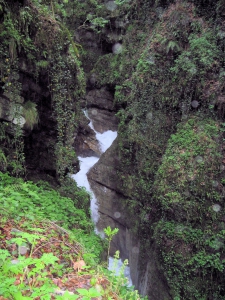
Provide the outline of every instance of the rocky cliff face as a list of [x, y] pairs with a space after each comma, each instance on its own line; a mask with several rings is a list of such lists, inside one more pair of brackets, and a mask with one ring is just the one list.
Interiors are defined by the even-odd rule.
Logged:
[[[92, 121], [94, 129], [99, 132], [102, 133], [108, 130], [116, 131], [118, 127], [118, 119], [115, 115], [116, 110], [113, 103], [114, 99], [113, 97], [113, 93], [106, 88], [107, 87], [103, 87], [99, 89], [92, 89], [88, 91], [83, 102], [83, 106], [90, 117]], [[93, 130], [88, 126], [89, 121], [84, 115], [80, 119], [80, 125], [78, 130], [78, 134], [75, 140], [75, 149], [77, 154], [81, 156], [100, 156], [101, 152]]]
[[[224, 198], [223, 168], [223, 110], [222, 106], [224, 80], [221, 76], [223, 68], [223, 26], [221, 22], [223, 16], [221, 1], [207, 3], [207, 7], [217, 7], [216, 13], [210, 13], [203, 4], [195, 1], [167, 3], [166, 1], [148, 3], [143, 0], [138, 8], [139, 17], [142, 21], [142, 29], [138, 24], [137, 17], [132, 15], [126, 34], [122, 35], [121, 53], [109, 53], [100, 57], [93, 70], [98, 85], [115, 85], [115, 102], [120, 110], [117, 114], [120, 119], [117, 142], [102, 157], [88, 175], [92, 187], [98, 197], [101, 216], [98, 226], [103, 227], [108, 224], [120, 228], [121, 234], [115, 239], [113, 248], [119, 247], [122, 255], [130, 256], [132, 278], [141, 291], [154, 299], [191, 299], [224, 297], [224, 291], [221, 285], [221, 273], [224, 268], [223, 255], [224, 250], [223, 223]], [[157, 294], [158, 290], [145, 282], [157, 280], [162, 286], [162, 293]], [[219, 24], [216, 30], [212, 29], [212, 23]], [[132, 248], [141, 253], [133, 254]], [[218, 265], [213, 262], [218, 256]], [[137, 266], [135, 275], [132, 266]]]
[[[0, 49], [1, 69], [0, 101], [1, 109], [1, 141], [3, 146], [1, 150], [3, 161], [0, 169], [8, 170], [15, 175], [23, 174], [28, 171], [28, 175], [37, 172], [54, 176], [60, 182], [65, 174], [76, 166], [77, 162], [73, 146], [74, 140], [77, 130], [77, 122], [79, 111], [78, 99], [82, 92], [84, 82], [74, 46], [73, 50], [69, 49], [69, 45], [71, 38], [70, 33], [62, 23], [57, 20], [45, 4], [27, 0], [25, 1], [2, 1], [0, 9], [1, 35], [1, 45]], [[76, 96], [73, 90], [76, 85]]]
[[149, 295], [153, 299], [171, 299], [165, 279], [160, 267], [155, 244], [151, 244], [149, 248], [144, 250], [141, 245], [139, 237], [133, 232], [132, 228], [135, 222], [130, 217], [126, 203], [127, 196], [124, 195], [118, 183], [119, 179], [117, 172], [117, 168], [120, 159], [118, 155], [118, 142], [116, 139], [113, 144], [101, 157], [96, 165], [88, 172], [88, 178], [92, 189], [98, 201], [100, 217], [97, 226], [98, 230], [101, 231], [108, 226], [115, 228], [119, 228], [119, 232], [114, 238], [111, 245], [111, 255], [113, 256], [118, 249], [120, 252], [120, 257], [124, 259], [128, 258], [129, 262], [131, 279], [134, 285], [144, 295]]

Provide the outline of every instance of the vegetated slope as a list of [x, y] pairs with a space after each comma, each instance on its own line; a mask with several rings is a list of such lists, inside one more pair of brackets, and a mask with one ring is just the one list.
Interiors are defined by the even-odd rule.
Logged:
[[172, 299], [225, 299], [224, 283], [225, 253], [224, 218], [224, 98], [224, 10], [223, 1], [139, 1], [138, 11], [130, 10], [129, 20], [122, 44], [123, 50], [117, 55], [110, 53], [100, 58], [92, 72], [97, 75], [97, 83], [115, 85], [115, 99], [121, 108], [118, 114], [120, 118], [119, 133], [119, 144], [120, 150], [118, 163], [115, 167], [119, 176], [118, 189], [128, 198], [124, 207], [129, 208], [130, 224], [142, 238], [142, 252], [145, 257], [140, 269], [144, 270], [146, 261], [150, 260], [151, 254], [146, 251], [153, 243], [157, 243], [163, 271], [169, 285]]
[[122, 273], [117, 277], [99, 264], [103, 241], [93, 233], [93, 225], [82, 210], [76, 209], [71, 199], [59, 196], [56, 192], [48, 187], [38, 186], [30, 182], [24, 182], [19, 179], [12, 178], [5, 174], [0, 173], [1, 212], [0, 217], [0, 293], [1, 299], [119, 299], [141, 299], [137, 292], [126, 286], [127, 280]]

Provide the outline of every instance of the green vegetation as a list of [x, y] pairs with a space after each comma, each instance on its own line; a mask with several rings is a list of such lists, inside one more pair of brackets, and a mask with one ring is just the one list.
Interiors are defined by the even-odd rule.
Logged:
[[[12, 219], [19, 220], [25, 216], [31, 220], [43, 218], [58, 222], [63, 228], [77, 230], [79, 235], [80, 230], [87, 235], [85, 237], [82, 233], [83, 242], [85, 245], [85, 238], [89, 248], [92, 243], [92, 248], [96, 250], [96, 256], [100, 256], [101, 250], [100, 243], [101, 245], [100, 239], [93, 235], [93, 225], [84, 210], [75, 208], [83, 205], [82, 201], [87, 201], [87, 196], [81, 189], [80, 194], [77, 193], [74, 202], [71, 198], [62, 197], [54, 190], [47, 185], [43, 185], [42, 183], [36, 185], [31, 182], [25, 182], [21, 179], [13, 178], [6, 174], [0, 173], [0, 178], [1, 198], [0, 202], [3, 209], [3, 215], [8, 213]], [[92, 236], [94, 240], [89, 242], [88, 236]], [[89, 202], [87, 204], [89, 207]]]
[[[195, 217], [198, 224], [200, 216], [203, 216], [204, 212], [208, 213], [208, 207], [207, 202], [210, 201], [209, 206], [214, 202], [222, 200], [218, 188], [214, 181], [218, 178], [220, 171], [219, 159], [221, 158], [216, 140], [219, 135], [218, 123], [209, 119], [206, 121], [193, 118], [182, 124], [180, 122], [177, 132], [170, 137], [161, 165], [157, 171], [156, 178], [154, 183], [156, 191], [156, 198], [161, 204], [164, 212], [169, 208], [170, 212], [174, 211], [175, 215], [171, 219], [180, 221], [184, 219], [188, 221], [189, 215], [193, 224]], [[183, 197], [185, 187], [192, 196]], [[210, 170], [209, 176], [205, 170]], [[174, 205], [173, 210], [170, 209]]]
[[[156, 179], [154, 183], [155, 192], [154, 199], [158, 204], [162, 212], [163, 217], [155, 226], [154, 236], [160, 248], [162, 261], [165, 267], [166, 275], [170, 283], [174, 299], [179, 297], [184, 293], [188, 299], [205, 299], [205, 295], [217, 295], [218, 299], [223, 299], [222, 273], [225, 267], [223, 258], [224, 244], [224, 224], [220, 222], [222, 214], [223, 198], [220, 192], [222, 186], [219, 181], [220, 175], [220, 161], [221, 157], [218, 146], [218, 139], [220, 132], [217, 122], [207, 119], [207, 121], [196, 118], [191, 118], [186, 122], [180, 123], [176, 133], [170, 137], [161, 165], [156, 174]], [[182, 282], [186, 282], [185, 286]]]
[[[33, 86], [46, 78], [46, 95], [50, 94], [51, 108], [48, 115], [56, 121], [56, 144], [54, 152], [51, 158], [55, 167], [58, 181], [62, 183], [66, 174], [73, 171], [74, 163], [77, 159], [72, 146], [74, 133], [76, 129], [79, 113], [79, 107], [78, 100], [83, 95], [85, 83], [83, 74], [78, 57], [81, 46], [73, 41], [70, 31], [61, 19], [56, 21], [56, 13], [59, 17], [66, 14], [65, 7], [66, 3], [60, 4], [55, 1], [31, 1], [24, 6], [16, 1], [1, 1], [1, 28], [0, 39], [1, 43], [0, 50], [1, 94], [11, 102], [11, 107], [19, 107], [23, 104], [22, 112], [18, 109], [11, 109], [10, 113], [13, 119], [19, 119], [21, 112], [26, 121], [25, 129], [32, 130], [43, 116], [37, 111], [40, 101], [43, 105], [43, 95], [39, 96], [40, 88], [34, 88], [35, 92], [28, 91], [26, 87], [26, 94], [22, 93], [22, 86], [18, 79], [23, 73], [28, 74], [33, 81]], [[8, 163], [6, 167], [9, 172], [16, 175], [21, 175], [25, 173], [25, 161], [23, 131], [20, 125], [21, 124], [13, 124], [10, 132], [2, 126], [4, 148], [1, 149], [7, 160], [15, 165], [13, 169]], [[8, 152], [16, 151], [16, 155], [8, 158]], [[50, 11], [48, 3], [52, 9]]]
[[38, 116], [38, 112], [36, 106], [38, 106], [34, 103], [30, 101], [28, 101], [24, 104], [23, 109], [23, 114], [26, 121], [26, 126], [30, 129], [32, 130], [34, 126], [38, 124], [38, 120], [39, 120]]
[[[5, 174], [0, 173], [1, 212], [0, 217], [1, 238], [0, 243], [0, 295], [7, 299], [81, 299], [85, 300], [100, 296], [104, 299], [121, 299], [134, 300], [143, 299], [132, 288], [128, 289], [122, 268], [119, 277], [99, 265], [100, 255], [103, 250], [103, 241], [93, 233], [93, 225], [82, 210], [75, 208], [73, 201], [68, 198], [62, 197], [48, 186], [36, 185], [31, 182], [25, 182], [20, 179], [13, 178]], [[116, 229], [107, 228], [107, 232], [116, 233]], [[117, 253], [114, 264], [116, 265], [119, 257]]]
[[116, 55], [110, 53], [100, 57], [93, 69], [93, 73], [97, 75], [97, 84], [115, 86], [115, 104], [121, 109], [117, 114], [120, 120], [118, 142], [119, 162], [116, 168], [119, 188], [127, 198], [124, 207], [129, 217], [129, 225], [141, 238], [142, 252], [145, 262], [151, 260], [151, 255], [146, 254], [146, 250], [156, 242], [161, 263], [173, 300], [184, 299], [224, 299], [224, 233], [224, 170], [224, 130], [223, 126], [224, 110], [224, 73], [224, 36], [221, 23], [222, 1], [168, 1], [140, 1], [135, 11], [129, 10], [129, 24], [123, 37], [123, 51]]
[[113, 236], [117, 234], [119, 229], [117, 228], [116, 228], [112, 230], [110, 226], [108, 226], [108, 227], [104, 229], [104, 233], [106, 234], [106, 240], [108, 241], [108, 245], [107, 258], [107, 262], [109, 258], [109, 255], [110, 247]]

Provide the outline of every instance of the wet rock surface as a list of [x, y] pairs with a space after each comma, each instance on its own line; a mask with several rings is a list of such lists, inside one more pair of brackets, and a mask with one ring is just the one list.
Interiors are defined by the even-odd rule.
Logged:
[[114, 101], [113, 94], [104, 87], [100, 88], [102, 89], [94, 89], [88, 92], [85, 98], [86, 99], [87, 107], [95, 106], [101, 109], [113, 111], [114, 109]]
[[78, 133], [75, 139], [75, 146], [74, 144], [75, 150], [77, 155], [82, 157], [93, 156], [100, 156], [101, 153], [98, 141], [97, 141], [94, 130], [93, 130], [87, 125], [91, 122], [90, 121], [83, 113], [80, 118]]
[[[87, 108], [87, 115], [91, 118], [94, 129], [99, 133], [103, 133], [109, 130], [113, 131], [117, 131], [118, 125], [118, 119], [115, 115], [116, 112], [114, 106], [114, 102], [113, 93], [106, 88], [105, 86], [100, 89], [96, 89], [90, 90], [87, 94], [83, 103], [83, 107]], [[99, 144], [95, 136], [95, 132], [87, 125], [91, 122], [83, 113], [79, 119], [79, 125], [78, 132], [75, 139], [75, 149], [78, 156], [86, 157], [87, 156], [100, 156], [101, 153]]]
[[96, 108], [90, 108], [89, 110], [88, 108], [88, 113], [91, 117], [92, 119], [93, 125], [96, 131], [102, 133], [108, 130], [116, 131], [118, 126], [118, 120], [114, 112], [106, 111], [108, 110], [103, 110]]
[[102, 89], [94, 89], [88, 92], [85, 98], [86, 100], [86, 105], [88, 109], [88, 113], [91, 119], [92, 119], [93, 125], [96, 131], [102, 133], [108, 130], [116, 131], [118, 126], [118, 119], [115, 115], [115, 111], [113, 93], [109, 91], [104, 87], [100, 88]]
[[118, 163], [119, 158], [117, 154], [118, 150], [117, 140], [115, 140], [110, 148], [101, 156], [99, 160], [90, 170], [87, 175], [91, 187], [98, 201], [100, 218], [97, 224], [97, 228], [100, 232], [109, 225], [112, 228], [119, 228], [119, 232], [113, 239], [111, 245], [111, 255], [113, 256], [116, 250], [120, 250], [120, 257], [124, 259], [128, 258], [129, 262], [131, 279], [136, 288], [144, 295], [150, 295], [152, 300], [167, 299], [172, 299], [169, 295], [166, 283], [163, 274], [161, 274], [158, 260], [154, 244], [146, 252], [146, 249], [141, 249], [139, 238], [133, 233], [130, 227], [133, 220], [129, 220], [129, 216], [123, 204], [126, 197], [123, 195], [118, 183], [118, 179], [116, 167]]

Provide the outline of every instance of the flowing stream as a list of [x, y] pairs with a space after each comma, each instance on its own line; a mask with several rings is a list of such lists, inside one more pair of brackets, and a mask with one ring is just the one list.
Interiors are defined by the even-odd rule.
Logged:
[[[91, 204], [90, 208], [91, 212], [91, 217], [95, 225], [96, 225], [97, 222], [99, 218], [97, 200], [93, 192], [90, 187], [90, 185], [87, 178], [87, 174], [89, 170], [99, 159], [99, 158], [95, 156], [89, 157], [81, 157], [79, 156], [78, 158], [80, 162], [80, 171], [72, 176], [72, 177], [77, 183], [77, 185], [81, 187], [81, 186], [85, 187], [88, 192], [90, 192], [91, 196]], [[111, 145], [116, 138], [117, 137], [117, 133], [118, 132], [109, 130], [103, 133], [99, 133], [94, 129], [93, 124], [86, 111], [84, 111], [85, 116], [90, 120], [89, 127], [95, 132], [97, 141], [98, 141], [100, 150], [101, 150], [101, 154], [105, 152]], [[103, 233], [99, 233], [96, 227], [95, 228], [95, 232], [103, 236]]]
[[[95, 156], [89, 157], [83, 157], [79, 156], [78, 158], [80, 162], [80, 171], [71, 177], [76, 181], [78, 186], [85, 187], [88, 192], [90, 192], [91, 203], [90, 206], [91, 213], [91, 217], [95, 225], [96, 225], [99, 219], [98, 206], [97, 200], [90, 186], [89, 182], [87, 178], [87, 174], [89, 170], [92, 166], [98, 162], [99, 158]], [[85, 116], [90, 120], [89, 126], [95, 132], [97, 141], [98, 141], [100, 150], [101, 150], [101, 154], [105, 152], [111, 145], [117, 136], [117, 132], [109, 130], [103, 133], [100, 133], [95, 130], [93, 124], [86, 111], [84, 111]], [[116, 270], [113, 270], [113, 258], [110, 256], [109, 261], [108, 269], [113, 271], [117, 274], [119, 274], [119, 270], [123, 264], [121, 260], [119, 260], [118, 265]], [[125, 276], [129, 279], [129, 285], [132, 285], [130, 274], [130, 268], [126, 266], [124, 272]], [[97, 227], [95, 226], [95, 232], [104, 238], [104, 233], [98, 231]]]

